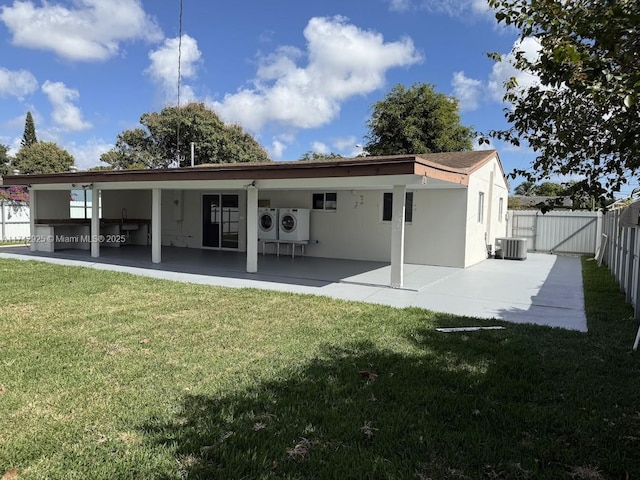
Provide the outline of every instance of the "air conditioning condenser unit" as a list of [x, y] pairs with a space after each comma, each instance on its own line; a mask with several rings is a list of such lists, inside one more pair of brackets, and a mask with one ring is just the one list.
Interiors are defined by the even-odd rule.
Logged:
[[496, 243], [495, 258], [525, 260], [527, 257], [527, 238], [503, 237], [505, 238], [496, 238]]

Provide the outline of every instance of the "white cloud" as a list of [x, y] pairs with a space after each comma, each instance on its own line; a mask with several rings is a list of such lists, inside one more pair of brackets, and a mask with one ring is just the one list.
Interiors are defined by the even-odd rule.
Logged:
[[539, 41], [531, 36], [522, 40], [516, 41], [511, 52], [503, 56], [502, 61], [494, 64], [488, 83], [488, 89], [491, 96], [496, 100], [502, 100], [505, 92], [504, 83], [514, 76], [519, 86], [523, 90], [540, 83], [538, 77], [527, 72], [517, 70], [512, 64], [515, 58], [514, 52], [520, 50], [524, 52], [524, 56], [530, 61], [534, 61], [538, 58], [541, 47]]
[[363, 145], [357, 144], [351, 151], [347, 156], [353, 158], [357, 157], [361, 155], [365, 155], [365, 151], [367, 156], [369, 152], [366, 152]]
[[487, 0], [389, 0], [389, 10], [397, 12], [404, 12], [412, 10], [426, 10], [431, 12], [444, 13], [453, 17], [459, 17], [470, 18], [470, 14], [481, 17], [492, 18], [493, 14]]
[[[421, 61], [422, 57], [408, 37], [395, 42], [384, 42], [382, 34], [363, 30], [347, 22], [344, 17], [322, 18], [317, 17], [310, 20], [304, 31], [308, 49], [304, 52], [292, 47], [282, 47], [272, 54], [262, 59], [252, 88], [243, 88], [233, 94], [228, 94], [220, 101], [212, 105], [226, 120], [238, 123], [251, 130], [259, 131], [268, 121], [296, 128], [314, 128], [328, 123], [339, 114], [342, 102], [355, 95], [364, 95], [384, 86], [386, 71], [391, 68], [412, 65]], [[304, 58], [308, 62], [302, 66], [298, 65]]]
[[275, 138], [272, 142], [271, 146], [267, 148], [268, 153], [269, 153], [271, 158], [277, 159], [281, 159], [285, 150], [286, 150], [287, 146], [285, 143]]
[[278, 134], [276, 138], [288, 144], [290, 144], [294, 143], [295, 139], [295, 135], [292, 133], [285, 133], [287, 132]]
[[317, 141], [313, 141], [311, 146], [311, 150], [316, 153], [321, 154], [329, 154], [331, 150], [330, 149], [325, 143]]
[[283, 132], [273, 137], [271, 145], [265, 147], [271, 159], [275, 159], [277, 160], [282, 159], [285, 151], [289, 146], [295, 142], [295, 134], [288, 132]]
[[8, 136], [4, 136], [0, 139], [0, 143], [4, 145], [9, 147], [7, 154], [14, 157], [17, 154], [21, 147], [22, 134], [19, 136], [10, 137]]
[[453, 91], [453, 95], [458, 98], [461, 111], [470, 111], [475, 110], [479, 107], [479, 102], [483, 89], [482, 81], [470, 78], [465, 76], [463, 71], [454, 72], [452, 81]]
[[465, 76], [463, 71], [455, 72], [452, 79], [453, 95], [460, 99], [460, 110], [476, 110], [484, 98], [493, 101], [502, 102], [505, 92], [505, 83], [512, 78], [516, 79], [519, 91], [524, 91], [534, 85], [539, 85], [540, 81], [537, 76], [516, 69], [512, 63], [515, 59], [515, 52], [520, 50], [529, 61], [537, 60], [541, 46], [536, 38], [525, 38], [524, 40], [515, 42], [511, 52], [502, 56], [502, 61], [495, 63], [489, 76], [485, 81], [470, 78]]
[[166, 101], [170, 103], [177, 103], [178, 77], [178, 59], [180, 46], [180, 72], [181, 76], [180, 99], [181, 105], [197, 99], [192, 87], [181, 82], [188, 79], [193, 79], [197, 77], [197, 69], [202, 56], [195, 39], [185, 34], [182, 38], [181, 46], [179, 37], [168, 39], [157, 49], [149, 52], [150, 65], [145, 71], [161, 88]]
[[412, 8], [412, 4], [411, 0], [390, 0], [389, 2], [390, 6], [389, 7], [391, 11], [403, 12], [408, 10]]
[[350, 137], [337, 138], [332, 140], [332, 145], [339, 151], [347, 151], [351, 152], [356, 146], [357, 141], [355, 136], [348, 136]]
[[113, 144], [107, 143], [99, 139], [94, 138], [83, 144], [79, 145], [74, 142], [65, 145], [65, 149], [73, 155], [75, 159], [75, 164], [79, 169], [84, 170], [100, 165], [106, 165], [100, 162], [100, 156], [113, 148]]
[[55, 82], [45, 81], [42, 87], [42, 91], [47, 95], [53, 108], [52, 113], [52, 118], [55, 124], [66, 131], [81, 131], [91, 128], [91, 124], [83, 120], [81, 111], [73, 102], [79, 98], [79, 94], [77, 90], [67, 88], [65, 84], [61, 82]]
[[23, 98], [37, 90], [38, 86], [38, 83], [35, 77], [29, 72], [25, 70], [21, 70], [13, 71], [0, 67], [0, 97], [13, 96], [19, 98]]
[[88, 61], [105, 60], [118, 54], [122, 41], [141, 39], [151, 41], [157, 41], [162, 38], [161, 30], [152, 18], [145, 13], [140, 0], [74, 0], [75, 8], [70, 8], [57, 4], [45, 2], [39, 8], [31, 1], [15, 0], [12, 6], [3, 6], [0, 11], [0, 19], [13, 35], [12, 43], [17, 46], [52, 51], [61, 57], [74, 61]]

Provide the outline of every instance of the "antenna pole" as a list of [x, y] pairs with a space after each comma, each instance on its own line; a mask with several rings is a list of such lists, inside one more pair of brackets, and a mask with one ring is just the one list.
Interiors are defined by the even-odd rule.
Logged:
[[176, 160], [178, 163], [178, 167], [180, 167], [180, 135], [181, 113], [180, 105], [181, 81], [181, 58], [182, 36], [183, 3], [183, 0], [180, 0], [179, 5], [179, 31], [178, 54], [178, 63], [177, 98], [177, 127], [176, 150]]

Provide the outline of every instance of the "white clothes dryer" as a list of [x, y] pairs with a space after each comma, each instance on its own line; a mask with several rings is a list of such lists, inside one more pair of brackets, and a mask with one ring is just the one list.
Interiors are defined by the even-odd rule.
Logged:
[[279, 212], [277, 208], [263, 208], [258, 210], [258, 236], [259, 240], [277, 240], [279, 232]]
[[279, 239], [289, 241], [309, 241], [310, 221], [310, 209], [284, 208], [286, 209], [280, 209], [279, 222]]

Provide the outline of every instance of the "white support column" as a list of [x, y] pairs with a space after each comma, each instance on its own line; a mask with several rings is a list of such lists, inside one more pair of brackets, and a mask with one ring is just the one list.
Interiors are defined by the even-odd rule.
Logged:
[[250, 185], [247, 190], [247, 210], [246, 214], [247, 228], [247, 264], [246, 268], [248, 273], [256, 273], [258, 270], [258, 189]]
[[100, 191], [95, 185], [92, 189], [92, 211], [90, 232], [91, 244], [91, 257], [96, 258], [100, 257], [100, 201], [99, 197], [100, 195]]
[[151, 229], [152, 251], [152, 263], [161, 263], [161, 189], [155, 188], [152, 191], [152, 210]]
[[33, 189], [29, 189], [29, 202], [30, 230], [30, 234], [31, 238], [30, 245], [30, 249], [32, 252], [36, 251], [36, 242], [35, 244], [36, 229], [35, 225], [37, 213], [37, 192]]
[[406, 185], [394, 185], [393, 192], [392, 230], [391, 247], [391, 273], [390, 286], [393, 288], [402, 288], [403, 284], [404, 268], [404, 247], [406, 190]]

